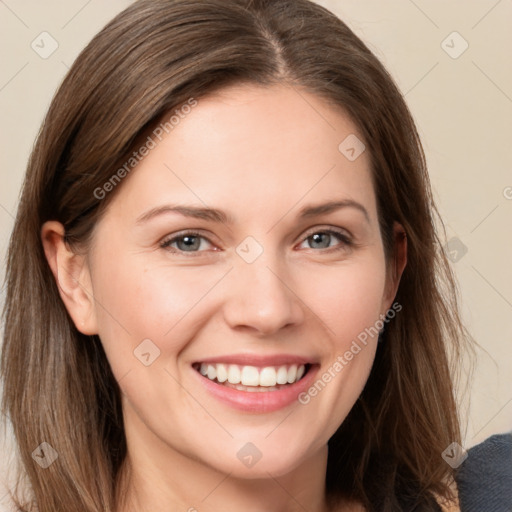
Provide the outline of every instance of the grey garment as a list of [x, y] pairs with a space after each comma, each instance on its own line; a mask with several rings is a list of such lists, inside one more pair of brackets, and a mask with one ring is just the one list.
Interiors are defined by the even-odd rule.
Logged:
[[459, 494], [460, 508], [461, 512], [512, 512], [512, 433], [493, 435], [480, 444], [469, 449], [467, 458], [457, 470], [456, 478]]

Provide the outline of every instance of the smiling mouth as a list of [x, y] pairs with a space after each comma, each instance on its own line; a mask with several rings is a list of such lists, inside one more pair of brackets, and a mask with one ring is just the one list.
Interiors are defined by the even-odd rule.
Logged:
[[310, 369], [312, 364], [294, 364], [274, 366], [258, 367], [248, 365], [244, 365], [217, 363], [202, 363], [198, 362], [193, 364], [193, 368], [206, 378], [217, 384], [242, 391], [257, 392], [277, 391], [290, 386], [303, 379]]

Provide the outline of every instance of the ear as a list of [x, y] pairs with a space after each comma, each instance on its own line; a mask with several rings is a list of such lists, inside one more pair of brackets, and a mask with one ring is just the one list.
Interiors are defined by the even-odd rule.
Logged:
[[41, 237], [45, 255], [55, 279], [63, 302], [77, 329], [84, 334], [89, 335], [97, 334], [97, 324], [95, 315], [94, 300], [92, 293], [91, 277], [87, 263], [84, 256], [72, 251], [64, 239], [65, 230], [62, 224], [56, 221], [49, 221], [43, 224], [41, 231]]
[[389, 308], [390, 308], [397, 293], [401, 277], [406, 266], [407, 262], [407, 235], [402, 225], [398, 222], [394, 222], [393, 231], [393, 249], [392, 260], [387, 271], [387, 276], [386, 289], [383, 301], [385, 308], [384, 315]]

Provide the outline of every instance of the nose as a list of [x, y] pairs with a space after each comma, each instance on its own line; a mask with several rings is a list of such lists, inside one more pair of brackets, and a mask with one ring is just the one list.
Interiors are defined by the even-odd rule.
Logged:
[[230, 274], [230, 282], [226, 283], [228, 290], [228, 295], [224, 304], [224, 319], [232, 329], [249, 331], [260, 336], [271, 335], [286, 327], [299, 325], [304, 320], [304, 302], [296, 295], [291, 277], [283, 265], [278, 262], [276, 258], [270, 258], [262, 256], [250, 264], [240, 260]]

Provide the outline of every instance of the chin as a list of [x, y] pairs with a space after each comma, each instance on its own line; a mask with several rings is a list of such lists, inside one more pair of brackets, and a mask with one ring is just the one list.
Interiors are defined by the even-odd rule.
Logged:
[[[257, 448], [257, 444], [237, 442], [237, 447], [234, 452], [234, 457], [229, 456], [224, 458], [221, 464], [217, 463], [214, 467], [221, 472], [230, 474], [230, 477], [244, 479], [267, 479], [271, 476], [276, 477], [282, 476], [288, 474], [296, 469], [300, 464], [304, 463], [306, 457], [302, 450], [304, 446], [296, 448], [295, 452], [292, 447], [284, 445], [286, 443], [279, 443], [280, 448], [272, 446]], [[285, 450], [281, 449], [285, 446]]]

